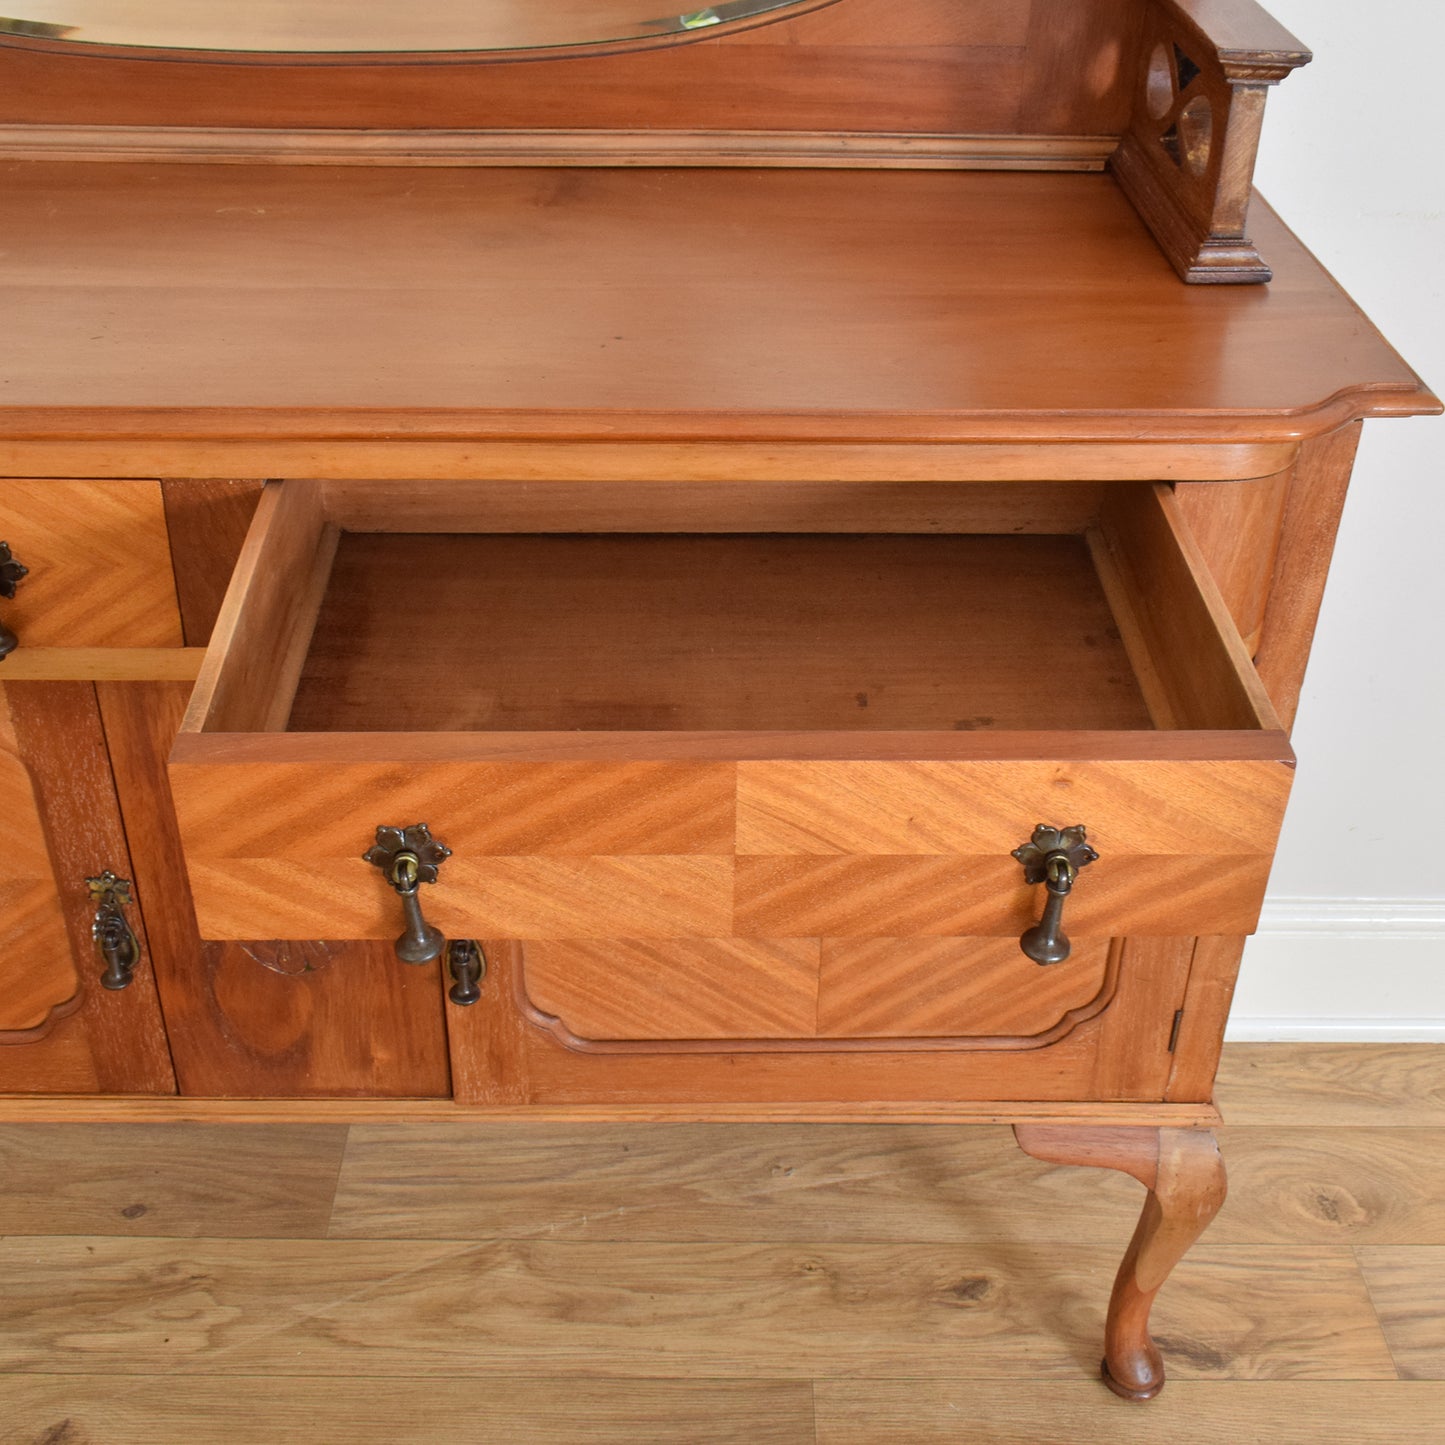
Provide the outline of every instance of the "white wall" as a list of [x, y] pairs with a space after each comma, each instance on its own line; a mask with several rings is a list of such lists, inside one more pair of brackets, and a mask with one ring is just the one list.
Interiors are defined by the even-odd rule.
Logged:
[[[1294, 736], [1300, 768], [1260, 932], [1247, 948], [1230, 1038], [1445, 1039], [1445, 421], [1433, 419], [1367, 421]], [[1445, 391], [1445, 125], [1438, 71], [1445, 44], [1445, 5], [1432, 0], [1266, 0], [1266, 7], [1315, 52], [1316, 60], [1271, 92], [1257, 180], [1260, 189], [1434, 390]]]

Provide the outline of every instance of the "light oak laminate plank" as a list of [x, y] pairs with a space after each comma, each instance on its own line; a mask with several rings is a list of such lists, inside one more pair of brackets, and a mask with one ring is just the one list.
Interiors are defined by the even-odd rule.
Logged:
[[1445, 1046], [1434, 1044], [1307, 1044], [1242, 1043], [1225, 1046], [1215, 1098], [1230, 1124], [1335, 1125], [1370, 1127], [1445, 1127]]
[[[1020, 1154], [1006, 1129], [912, 1126], [702, 1125], [584, 1127], [481, 1124], [352, 1127], [329, 1233], [334, 1238], [518, 1238], [674, 1242], [735, 1240], [964, 1243], [994, 1241], [1048, 1245], [1066, 1217], [1072, 1242], [1122, 1245], [1142, 1196], [1136, 1184], [1113, 1171], [1047, 1167]], [[1211, 1244], [1445, 1244], [1445, 1131], [1221, 1130], [1231, 1196], [1208, 1238]]]
[[1393, 1358], [1403, 1379], [1445, 1381], [1445, 1248], [1370, 1248], [1359, 1249], [1357, 1255]]
[[922, 1445], [977, 1441], [997, 1445], [1149, 1445], [1185, 1440], [1191, 1445], [1319, 1445], [1323, 1441], [1348, 1441], [1352, 1445], [1436, 1445], [1445, 1415], [1445, 1386], [1372, 1382], [1254, 1382], [1243, 1384], [1171, 1380], [1162, 1395], [1142, 1410], [1120, 1402], [1091, 1382], [1030, 1382], [1025, 1389], [1000, 1389], [993, 1382], [859, 1379], [820, 1381], [816, 1389], [817, 1445], [876, 1445], [882, 1441]]
[[[987, 1378], [1025, 1369], [1035, 1378], [1073, 1379], [1097, 1366], [1103, 1283], [1113, 1271], [1117, 1249], [980, 1246], [594, 1245], [541, 1241], [470, 1244], [377, 1242], [364, 1251], [346, 1243], [31, 1239], [0, 1242], [0, 1291], [5, 1299], [0, 1370], [66, 1374], [183, 1372], [353, 1377], [574, 1372], [595, 1376], [804, 1378], [822, 1373]], [[1343, 1249], [1204, 1248], [1193, 1251], [1155, 1308], [1155, 1332], [1176, 1379], [1390, 1379], [1396, 1374], [1351, 1252]]]
[[35, 1125], [0, 1125], [0, 1235], [73, 1235], [308, 1238], [325, 1235], [346, 1135], [343, 1125], [238, 1126], [194, 1125], [181, 1129], [156, 1124], [125, 1126], [76, 1124], [57, 1128]]
[[804, 1381], [602, 1380], [552, 1376], [492, 1379], [482, 1389], [474, 1379], [352, 1380], [340, 1391], [331, 1378], [189, 1378], [180, 1391], [169, 1376], [12, 1376], [0, 1378], [0, 1411], [9, 1419], [0, 1439], [18, 1445], [265, 1445], [310, 1439], [346, 1441], [348, 1445], [456, 1445], [557, 1445], [585, 1440], [590, 1445], [643, 1445], [685, 1441], [689, 1445], [812, 1445], [814, 1438], [810, 1385]]
[[[514, 1123], [353, 1125], [342, 1161], [343, 1126], [0, 1126], [1, 1235], [87, 1234], [380, 1239], [545, 1239], [602, 1242], [1051, 1243], [1066, 1216], [1072, 1241], [1105, 1246], [1123, 1241], [1140, 1198], [1138, 1186], [1114, 1172], [1046, 1167], [1020, 1154], [1003, 1127], [947, 1128], [924, 1125], [536, 1125]], [[1232, 1195], [1209, 1237], [1212, 1244], [1445, 1245], [1445, 1132], [1429, 1130], [1305, 1130], [1222, 1130]]]
[[1293, 1128], [1240, 1128], [1220, 1130], [1219, 1139], [1230, 1174], [1230, 1198], [1209, 1236], [1211, 1243], [1401, 1245], [1445, 1245], [1445, 1129], [1370, 1129], [1301, 1126]]

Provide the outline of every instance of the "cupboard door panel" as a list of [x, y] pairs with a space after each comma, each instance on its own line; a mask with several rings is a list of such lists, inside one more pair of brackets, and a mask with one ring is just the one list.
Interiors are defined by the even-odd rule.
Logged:
[[50, 1026], [60, 1012], [79, 1001], [79, 983], [30, 773], [22, 759], [2, 687], [0, 687], [0, 818], [4, 819], [5, 855], [0, 871], [0, 1041], [17, 1034], [37, 1034]]
[[906, 939], [823, 939], [817, 1033], [829, 1037], [950, 1037], [1024, 1048], [1062, 1036], [1077, 1022], [1101, 1011], [1111, 999], [1117, 976], [1115, 949], [1107, 939], [1080, 940], [1066, 962], [1041, 968], [1024, 955], [1015, 939], [968, 938]]
[[815, 1033], [820, 949], [817, 939], [763, 940], [762, 939], [578, 940], [527, 943], [523, 950], [526, 999], [562, 1031], [582, 1040], [809, 1038]]
[[[53, 949], [60, 946], [55, 911], [65, 934], [65, 960], [52, 953], [47, 969], [51, 997], [70, 988], [70, 997], [37, 1035], [0, 1042], [0, 1090], [15, 1092], [172, 1093], [175, 1086], [150, 959], [143, 914], [147, 890], [138, 882], [128, 918], [142, 952], [128, 987], [110, 992], [100, 986], [101, 965], [91, 935], [94, 911], [84, 880], [109, 869], [120, 876], [135, 879], [112, 777], [94, 687], [88, 683], [17, 682], [3, 685], [6, 732], [31, 781], [50, 881], [32, 876], [32, 900], [48, 894], [46, 934]], [[27, 936], [22, 955], [34, 959], [35, 943]], [[3, 865], [7, 876], [14, 864], [8, 857]], [[24, 829], [34, 843], [33, 822]]]
[[769, 1109], [769, 1117], [816, 1117], [819, 1105], [838, 1118], [864, 1117], [874, 1112], [946, 1118], [948, 1104], [982, 1101], [1162, 1101], [1169, 1076], [1174, 1018], [1184, 1001], [1195, 944], [1193, 938], [1125, 939], [1110, 947], [1098, 996], [1106, 1005], [1089, 1017], [1090, 1002], [1058, 1031], [1030, 1041], [923, 1037], [847, 1037], [723, 1039], [585, 1040], [568, 1034], [528, 1004], [524, 972], [529, 944], [484, 939], [488, 967], [478, 1004], [447, 1009], [457, 1101], [482, 1104], [629, 1105], [696, 1105], [703, 1116], [725, 1115], [728, 1107]]
[[198, 934], [165, 769], [165, 757], [186, 706], [190, 689], [183, 684], [119, 683], [98, 686], [126, 826], [135, 842], [137, 880], [150, 896], [166, 900], [152, 923], [156, 973], [171, 1033], [181, 1093], [198, 1097], [445, 1096], [450, 1090], [439, 966], [404, 966], [386, 942], [255, 941], [203, 944]]

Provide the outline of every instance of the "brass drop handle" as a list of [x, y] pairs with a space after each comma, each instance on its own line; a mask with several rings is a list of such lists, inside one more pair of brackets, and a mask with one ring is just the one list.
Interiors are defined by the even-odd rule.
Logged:
[[1098, 853], [1086, 842], [1086, 831], [1083, 825], [1060, 829], [1041, 824], [1035, 827], [1030, 841], [1011, 853], [1024, 867], [1026, 882], [1031, 885], [1044, 884], [1047, 896], [1040, 921], [1023, 933], [1019, 943], [1025, 955], [1039, 965], [1063, 963], [1070, 956], [1071, 943], [1062, 930], [1063, 908], [1081, 868], [1097, 859]]
[[106, 990], [117, 991], [127, 988], [132, 981], [134, 969], [140, 958], [139, 944], [122, 910], [132, 903], [131, 882], [106, 869], [101, 875], [85, 879], [92, 900], [97, 906], [91, 934], [105, 966], [101, 974], [101, 984]]
[[364, 860], [380, 869], [403, 903], [404, 929], [393, 945], [398, 958], [409, 964], [425, 964], [439, 957], [446, 942], [441, 932], [427, 923], [423, 915], [418, 894], [421, 883], [433, 884], [437, 881], [439, 865], [451, 855], [451, 850], [432, 838], [428, 824], [418, 824], [404, 828], [384, 826], [377, 828], [375, 844], [363, 855]]
[[[28, 569], [14, 558], [8, 543], [0, 540], [0, 596], [8, 600], [14, 598], [17, 584], [28, 574]], [[19, 646], [19, 638], [0, 621], [0, 661]]]

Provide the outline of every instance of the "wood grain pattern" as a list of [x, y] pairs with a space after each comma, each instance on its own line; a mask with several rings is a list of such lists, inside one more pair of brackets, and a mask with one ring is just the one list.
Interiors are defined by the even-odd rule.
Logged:
[[[343, 535], [287, 726], [299, 732], [356, 732], [396, 725], [380, 699], [402, 656], [408, 689], [402, 714], [409, 730], [635, 730], [1139, 728], [1148, 722], [1083, 543], [1070, 536], [647, 535], [485, 536], [375, 533]], [[1028, 607], [1019, 596], [1020, 579], [1044, 574], [1071, 596], [1068, 610]], [[425, 576], [428, 627], [393, 601]]]
[[1445, 1318], [1439, 1305], [1445, 1288], [1445, 1247], [1404, 1249], [1369, 1247], [1358, 1250], [1358, 1258], [1396, 1367], [1404, 1380], [1445, 1380]]
[[1367, 1128], [1400, 1127], [1445, 1128], [1445, 1069], [1439, 1044], [1394, 1044], [1365, 1047], [1349, 1044], [1310, 1043], [1287, 1046], [1235, 1042], [1224, 1049], [1218, 1083], [1218, 1098], [1232, 1124], [1324, 1125]]
[[9, 681], [190, 681], [199, 675], [204, 659], [204, 649], [175, 646], [159, 648], [99, 647], [24, 647], [6, 658], [5, 677]]
[[1158, 727], [1279, 728], [1279, 723], [1200, 550], [1171, 492], [1161, 485], [1145, 497], [1115, 493], [1105, 502], [1098, 532], [1090, 535], [1097, 567]]
[[[353, 1125], [331, 1217], [331, 1237], [454, 1239], [466, 1237], [484, 1217], [490, 1237], [659, 1242], [772, 1240], [853, 1242], [1058, 1243], [1060, 1218], [1067, 1218], [1070, 1244], [1118, 1246], [1138, 1205], [1138, 1188], [1112, 1171], [1046, 1168], [1017, 1152], [1003, 1128], [943, 1128], [919, 1125], [723, 1125], [615, 1125], [609, 1128], [476, 1120], [471, 1122]], [[1210, 1246], [1445, 1245], [1440, 1130], [1255, 1127], [1230, 1127], [1219, 1133], [1231, 1175], [1231, 1200], [1211, 1227]]]
[[[1253, 228], [1277, 264], [1267, 309], [1234, 287], [1197, 306], [1159, 258], [1110, 176], [851, 171], [264, 168], [264, 200], [248, 167], [7, 164], [7, 320], [26, 365], [5, 372], [5, 431], [30, 442], [124, 441], [127, 460], [148, 444], [194, 436], [230, 443], [189, 476], [312, 475], [302, 446], [284, 469], [261, 465], [241, 441], [528, 440], [930, 442], [1050, 440], [1292, 442], [1359, 417], [1431, 410], [1439, 404], [1262, 205]], [[1109, 334], [1109, 366], [1078, 366], [1075, 357], [1095, 355], [1102, 327]], [[969, 266], [958, 265], [957, 216], [969, 216]], [[1039, 276], [1076, 304], [1040, 306]], [[175, 287], [172, 255], [187, 255], [187, 286]], [[108, 326], [97, 344], [86, 319], [104, 311]], [[331, 258], [355, 256], [339, 283]], [[152, 243], [158, 223], [172, 242], [162, 253]], [[475, 263], [478, 237], [487, 236], [487, 266]], [[105, 268], [90, 266], [103, 237]]]
[[1361, 428], [1352, 424], [1302, 447], [1289, 484], [1273, 580], [1256, 658], [1257, 669], [1286, 727], [1293, 723]]
[[[404, 435], [388, 433], [385, 448], [355, 435], [357, 418], [336, 415], [321, 429], [289, 416], [280, 427], [262, 411], [250, 412], [245, 441], [222, 439], [235, 423], [179, 413], [166, 437], [117, 435], [113, 416], [94, 411], [72, 413], [64, 435], [37, 440], [0, 436], [0, 468], [12, 473], [65, 476], [204, 475], [235, 468], [242, 455], [252, 471], [270, 476], [395, 481], [398, 476], [458, 481], [651, 482], [662, 476], [681, 482], [732, 482], [742, 473], [754, 482], [876, 483], [880, 475], [907, 482], [1083, 481], [1228, 480], [1270, 474], [1290, 465], [1298, 449], [1292, 441], [1228, 438], [1228, 428], [1191, 419], [1188, 435], [1160, 444], [1135, 433], [1102, 446], [1086, 441], [1053, 441], [1046, 447], [1019, 442], [937, 440], [937, 422], [902, 416], [891, 427], [906, 440], [882, 442], [862, 436], [840, 442], [807, 441], [813, 423], [773, 418], [767, 430], [777, 441], [701, 445], [685, 440], [648, 441], [556, 440], [556, 425], [537, 415], [524, 420], [539, 440], [448, 441], [466, 419], [441, 412], [409, 415]], [[1349, 407], [1332, 402], [1319, 425], [1335, 425], [1348, 419]], [[675, 434], [678, 426], [664, 413], [647, 419], [662, 435]], [[508, 417], [491, 417], [487, 429], [504, 434], [519, 429]], [[1012, 421], [1008, 430], [1035, 431], [1028, 421]], [[1087, 416], [1076, 424], [1085, 433], [1099, 429]], [[300, 442], [277, 434], [282, 430], [306, 435]], [[980, 423], [984, 434], [999, 428]]]
[[[655, 129], [508, 131], [436, 131], [323, 128], [233, 128], [190, 126], [0, 125], [0, 159], [254, 164], [455, 166], [550, 165], [849, 167], [861, 166], [959, 170], [1101, 171], [1118, 142], [1111, 136], [826, 133], [803, 131]], [[1062, 87], [1056, 96], [1070, 102], [1073, 93]]]
[[1244, 1126], [1224, 1129], [1220, 1135], [1231, 1169], [1231, 1201], [1210, 1234], [1212, 1243], [1267, 1243], [1445, 1246], [1445, 1133], [1439, 1129], [1323, 1127]]
[[1258, 646], [1276, 562], [1291, 473], [1283, 472], [1273, 477], [1216, 486], [1181, 484], [1174, 491], [1176, 502], [1215, 580], [1248, 651], [1253, 655]]
[[[117, 1363], [138, 1374], [196, 1368], [231, 1376], [502, 1376], [545, 1368], [600, 1377], [804, 1378], [821, 1373], [987, 1378], [1025, 1368], [1037, 1379], [1072, 1379], [1096, 1351], [1098, 1277], [1111, 1268], [1114, 1251], [920, 1245], [610, 1245], [538, 1241], [416, 1243], [375, 1241], [362, 1253], [343, 1241], [194, 1242], [56, 1238], [0, 1241], [0, 1275], [6, 1282], [8, 1328], [0, 1355], [7, 1369], [27, 1373], [95, 1373]], [[1203, 1247], [1194, 1252], [1156, 1319], [1180, 1379], [1391, 1379], [1394, 1370], [1349, 1250]], [[101, 1298], [125, 1331], [96, 1330], [93, 1304]], [[62, 1272], [72, 1287], [58, 1295], [53, 1281]], [[699, 1299], [708, 1325], [698, 1329]]]
[[309, 941], [309, 929], [297, 929], [289, 942], [202, 943], [198, 933], [165, 772], [165, 756], [187, 704], [188, 689], [174, 685], [101, 684], [98, 691], [122, 812], [131, 839], [136, 880], [144, 895], [165, 901], [150, 917], [152, 954], [180, 1088], [196, 1096], [444, 1096], [449, 1087], [438, 965], [415, 968], [400, 965], [388, 943]]
[[206, 646], [260, 497], [263, 483], [255, 480], [171, 479], [161, 482], [166, 522], [170, 539], [180, 614], [186, 643], [194, 647]]
[[1237, 936], [1204, 935], [1196, 939], [1190, 970], [1189, 982], [1174, 1042], [1173, 1061], [1167, 1094], [1170, 1099], [1212, 1099], [1227, 1020], [1246, 940]]
[[1180, 761], [1070, 763], [1030, 761], [783, 761], [738, 763], [738, 851], [748, 854], [830, 855], [855, 853], [885, 855], [999, 854], [1002, 841], [1019, 834], [1001, 853], [1024, 842], [1033, 823], [1066, 809], [1072, 821], [1085, 822], [1101, 856], [1204, 852], [1242, 855], [1272, 852], [1292, 773], [1283, 763]]
[[[1039, 889], [1026, 886], [1020, 866], [1008, 854], [931, 857], [738, 857], [735, 867], [735, 929], [747, 936], [927, 937], [972, 934], [1017, 937], [1039, 917]], [[1254, 930], [1271, 859], [1264, 855], [1212, 855], [1205, 859], [1159, 855], [1116, 857], [1111, 868], [1095, 862], [1069, 900], [1066, 926], [1070, 936], [1167, 936], [1223, 929]]]
[[182, 639], [160, 484], [153, 481], [87, 481], [7, 478], [0, 487], [0, 535], [31, 571], [5, 609], [6, 624], [21, 638], [22, 646], [180, 646]]
[[830, 1038], [906, 1036], [1009, 1040], [1013, 1043], [1066, 1030], [1078, 1018], [1087, 1018], [1108, 1004], [1113, 982], [1108, 941], [1080, 942], [1067, 962], [1043, 970], [1025, 957], [1014, 939], [893, 939], [824, 939], [817, 1002], [817, 1033]]
[[0, 1127], [0, 1159], [7, 1185], [0, 1199], [0, 1232], [9, 1235], [89, 1235], [229, 1238], [324, 1237], [347, 1136], [345, 1126], [196, 1126], [180, 1130], [160, 1125], [137, 1125], [120, 1130], [97, 1124], [61, 1130], [38, 1148], [35, 1130], [20, 1126]]
[[[679, 1042], [665, 1047], [628, 1044], [570, 1047], [545, 1029], [530, 1028], [507, 1043], [511, 1053], [493, 1061], [535, 1107], [607, 1102], [616, 1107], [640, 1099], [686, 1107], [708, 1104], [745, 1105], [783, 1097], [813, 1106], [867, 1098], [880, 1108], [906, 1100], [1025, 1100], [1030, 1114], [1041, 1101], [1090, 1099], [1095, 1101], [1161, 1101], [1172, 1061], [1168, 1050], [1174, 1012], [1183, 1002], [1193, 940], [1130, 938], [1119, 961], [1119, 984], [1107, 1009], [1078, 1023], [1045, 1047], [975, 1046], [968, 1041], [929, 1038], [756, 1040], [735, 1043]], [[453, 1032], [454, 1071], [459, 1077], [479, 1073], [466, 1062], [476, 1045]]]
[[0, 884], [0, 1044], [11, 1042], [5, 1035], [31, 1032], [43, 1028], [57, 1012], [77, 996], [79, 981], [31, 775], [20, 753], [3, 686], [0, 686], [0, 816], [5, 819], [6, 857]]
[[173, 762], [171, 772], [194, 859], [359, 860], [380, 824], [426, 820], [461, 860], [522, 855], [552, 856], [732, 854], [736, 766], [726, 762], [566, 762], [426, 763], [399, 750], [391, 764], [348, 762], [348, 741], [340, 738], [335, 760], [324, 764], [249, 764], [208, 768]]
[[[589, 857], [523, 856], [450, 860], [439, 884], [426, 890], [422, 902], [429, 919], [448, 936], [520, 938], [719, 937], [732, 931], [732, 867], [729, 859], [697, 856], [645, 856]], [[282, 939], [320, 932], [334, 938], [394, 939], [401, 929], [401, 905], [378, 871], [356, 856], [351, 861], [320, 858], [303, 871], [291, 860], [262, 858], [209, 860], [188, 849], [188, 866], [202, 938], [239, 938], [263, 931]], [[363, 846], [374, 830], [368, 820]]]
[[970, 939], [920, 940], [768, 940], [736, 939], [653, 942], [634, 940], [532, 942], [526, 945], [520, 998], [565, 1044], [583, 1048], [587, 1041], [776, 1040], [902, 1038], [952, 1039], [1010, 1048], [1050, 1042], [1109, 1004], [1115, 980], [1107, 942], [1082, 944], [1068, 966], [1037, 973], [1012, 940]]
[[[1016, 132], [1023, 93], [1034, 93], [1063, 69], [1059, 56], [1074, 53], [1096, 83], [1069, 88], [1066, 99], [1038, 118], [1042, 128], [1064, 134], [1118, 134], [1127, 110], [1118, 86], [1119, 42], [1113, 25], [1030, 29], [1028, 7], [1011, 0], [979, 0], [963, 9], [940, 0], [896, 0], [883, 24], [875, 9], [857, 0], [840, 3], [734, 34], [690, 36], [688, 42], [629, 54], [535, 59], [523, 66], [496, 63], [495, 57], [442, 57], [441, 84], [436, 56], [406, 65], [353, 56], [309, 68], [307, 86], [285, 85], [287, 66], [215, 64], [173, 58], [165, 68], [113, 55], [45, 52], [45, 43], [13, 38], [1, 53], [8, 117], [32, 122], [153, 123], [158, 111], [175, 124], [239, 126], [362, 126], [370, 128], [733, 127], [856, 130], [862, 112], [876, 129], [911, 132]], [[1131, 3], [1117, 7], [1126, 35], [1139, 6]]]
[[1381, 1381], [1256, 1381], [1234, 1388], [1215, 1382], [1176, 1380], [1147, 1411], [1126, 1410], [1091, 1382], [1040, 1382], [1021, 1378], [1018, 1391], [1000, 1390], [995, 1382], [947, 1382], [917, 1379], [827, 1379], [816, 1385], [817, 1445], [873, 1445], [880, 1440], [906, 1440], [911, 1445], [951, 1445], [959, 1439], [959, 1420], [968, 1420], [970, 1431], [996, 1445], [1154, 1445], [1163, 1438], [1187, 1439], [1194, 1445], [1237, 1445], [1243, 1441], [1268, 1441], [1272, 1445], [1313, 1445], [1330, 1435], [1364, 1445], [1435, 1445], [1445, 1404], [1445, 1387]]
[[92, 930], [94, 911], [84, 880], [109, 868], [120, 877], [136, 877], [118, 805], [94, 688], [86, 683], [6, 683], [5, 698], [19, 751], [29, 768], [68, 936], [70, 956], [76, 960], [82, 998], [79, 1009], [39, 1042], [0, 1049], [0, 1089], [16, 1092], [173, 1094], [175, 1083], [149, 956], [144, 917], [146, 893], [138, 888], [128, 918], [142, 951], [129, 987], [115, 992], [102, 989]]
[[624, 939], [600, 941], [540, 941], [525, 945], [522, 985], [526, 999], [541, 1013], [555, 1017], [567, 1034], [584, 1040], [665, 1039], [811, 1038], [819, 1029], [819, 941], [731, 939], [683, 939], [661, 943]]
[[[861, 533], [1082, 534], [1095, 520], [1109, 487], [1075, 477], [1067, 487], [1038, 482], [851, 480], [844, 486], [837, 477], [829, 481], [793, 481], [761, 486], [755, 480], [523, 480], [349, 479], [324, 485], [326, 511], [343, 531], [369, 533], [747, 533]], [[1047, 467], [1049, 458], [1035, 455], [1036, 464]], [[398, 505], [398, 490], [404, 491], [405, 505]]]
[[257, 731], [280, 730], [284, 724], [336, 547], [337, 531], [324, 516], [315, 489], [272, 484], [264, 490], [225, 594], [191, 704], [195, 725], [210, 724]]
[[178, 1390], [173, 1374], [160, 1376], [25, 1375], [0, 1380], [0, 1395], [17, 1442], [70, 1439], [79, 1444], [144, 1440], [149, 1445], [272, 1445], [278, 1437], [296, 1438], [318, 1429], [356, 1445], [389, 1445], [403, 1437], [412, 1445], [447, 1445], [461, 1438], [490, 1445], [555, 1445], [560, 1439], [585, 1439], [592, 1445], [634, 1445], [643, 1440], [687, 1440], [692, 1445], [813, 1445], [811, 1387], [807, 1381], [602, 1380], [546, 1375], [498, 1377], [481, 1388], [475, 1380], [350, 1380], [342, 1391], [330, 1379], [268, 1379], [261, 1405], [253, 1380], [193, 1376]]

